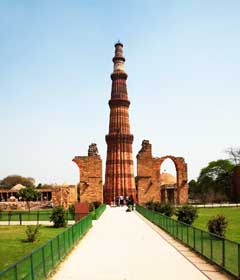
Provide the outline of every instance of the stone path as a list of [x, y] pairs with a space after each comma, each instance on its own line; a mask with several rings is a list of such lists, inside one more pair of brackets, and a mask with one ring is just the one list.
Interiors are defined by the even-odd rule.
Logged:
[[125, 208], [110, 208], [108, 207], [99, 220], [94, 225], [69, 256], [60, 266], [57, 273], [53, 277], [54, 280], [71, 279], [82, 280], [128, 280], [165, 279], [172, 280], [176, 279], [193, 280], [204, 280], [208, 278], [155, 231], [134, 212], [129, 213], [125, 212]]

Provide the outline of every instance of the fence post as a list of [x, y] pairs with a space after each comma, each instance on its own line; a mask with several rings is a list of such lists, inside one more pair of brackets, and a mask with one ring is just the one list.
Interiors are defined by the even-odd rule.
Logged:
[[61, 256], [60, 255], [60, 245], [59, 234], [57, 237], [58, 251], [58, 255], [60, 261]]
[[70, 227], [72, 228], [72, 241], [74, 245], [74, 231], [73, 227], [75, 226]]
[[33, 256], [31, 253], [30, 257], [31, 267], [31, 279], [34, 280], [34, 271], [33, 260]]
[[39, 210], [37, 213], [37, 224], [39, 224]]
[[43, 271], [45, 278], [46, 276], [46, 267], [45, 258], [44, 247], [42, 247], [42, 255], [43, 267]]
[[8, 225], [10, 225], [11, 217], [11, 213], [9, 211], [8, 216]]
[[213, 258], [213, 247], [212, 236], [210, 233], [210, 255], [211, 261]]
[[194, 240], [193, 240], [194, 242], [193, 247], [195, 251], [196, 249], [196, 243], [195, 232], [195, 228], [193, 228], [193, 236]]
[[52, 239], [50, 245], [51, 243], [51, 253], [52, 265], [52, 269], [54, 267], [54, 263], [53, 250], [53, 241]]
[[22, 224], [22, 213], [19, 213], [19, 220], [21, 226]]
[[178, 222], [176, 222], [176, 238], [178, 238]]
[[189, 226], [187, 226], [187, 243], [189, 246]]
[[181, 224], [181, 241], [183, 241], [183, 232], [184, 226], [185, 225]]
[[238, 244], [238, 276], [240, 279], [240, 244]]
[[17, 267], [17, 263], [14, 268], [15, 278], [15, 280], [18, 280], [18, 274]]
[[66, 253], [66, 246], [65, 235], [66, 231], [63, 232], [64, 248], [64, 253]]
[[201, 254], [203, 254], [203, 231], [201, 229]]
[[225, 267], [225, 242], [223, 237], [222, 240], [222, 266]]

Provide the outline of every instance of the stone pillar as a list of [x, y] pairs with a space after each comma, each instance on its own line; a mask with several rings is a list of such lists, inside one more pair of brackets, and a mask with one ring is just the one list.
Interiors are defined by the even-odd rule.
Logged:
[[116, 197], [120, 195], [127, 196], [133, 195], [135, 201], [136, 195], [133, 165], [132, 149], [133, 136], [130, 132], [129, 116], [128, 109], [130, 105], [130, 101], [128, 99], [127, 87], [126, 86], [127, 75], [124, 69], [125, 58], [123, 56], [123, 46], [119, 41], [115, 46], [115, 55], [113, 59], [114, 65], [114, 70], [112, 74], [111, 73], [112, 85], [111, 98], [109, 102], [110, 111], [109, 132], [106, 136], [107, 150], [107, 155], [105, 176], [104, 197], [105, 202], [109, 204], [116, 201]]
[[86, 202], [90, 203], [94, 201], [98, 201], [103, 202], [103, 197], [102, 174], [102, 161], [98, 152], [96, 144], [90, 144], [88, 152], [88, 156], [77, 156], [72, 160], [79, 166], [80, 176], [80, 180], [79, 184], [80, 192], [80, 202]]

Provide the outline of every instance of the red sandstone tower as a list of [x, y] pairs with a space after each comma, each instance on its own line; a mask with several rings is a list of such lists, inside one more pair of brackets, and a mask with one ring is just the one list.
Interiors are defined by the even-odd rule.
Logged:
[[116, 201], [116, 197], [120, 195], [127, 196], [133, 195], [134, 200], [136, 196], [134, 176], [132, 150], [133, 136], [130, 132], [129, 117], [128, 109], [130, 105], [130, 101], [128, 99], [127, 87], [126, 86], [127, 74], [124, 69], [124, 65], [125, 59], [123, 55], [123, 44], [119, 42], [115, 46], [115, 56], [113, 57], [114, 69], [111, 75], [112, 83], [111, 98], [109, 101], [110, 112], [109, 133], [106, 137], [107, 149], [106, 169], [104, 194], [105, 202], [109, 204], [114, 201]]

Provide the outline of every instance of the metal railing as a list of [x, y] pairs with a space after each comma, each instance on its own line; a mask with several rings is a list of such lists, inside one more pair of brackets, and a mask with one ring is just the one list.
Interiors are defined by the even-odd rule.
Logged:
[[[52, 210], [44, 210], [34, 211], [36, 210], [28, 212], [29, 211], [8, 211], [10, 212], [4, 211], [0, 212], [0, 222], [5, 221], [3, 222], [8, 222], [8, 225], [10, 225], [13, 221], [15, 225], [17, 221], [18, 222], [21, 225], [23, 221], [29, 221], [36, 222], [38, 225], [39, 221], [50, 221], [50, 217], [52, 214]], [[74, 220], [74, 213], [71, 212], [67, 210], [65, 213], [67, 221]]]
[[183, 223], [161, 214], [157, 212], [152, 211], [140, 205], [136, 205], [136, 209], [139, 213], [152, 222], [167, 232], [172, 236], [188, 246], [201, 255], [205, 257], [222, 268], [240, 279], [240, 243], [235, 242], [215, 235], [208, 232]]
[[88, 214], [86, 217], [82, 218], [79, 222], [68, 228], [46, 243], [40, 247], [39, 247], [2, 271], [0, 273], [0, 280], [18, 280], [20, 279], [33, 280], [45, 279], [50, 271], [57, 265], [60, 261], [71, 249], [75, 244], [88, 230], [92, 225], [92, 215]]
[[103, 204], [99, 206], [95, 211], [95, 216], [97, 220], [102, 214], [105, 210], [106, 208], [106, 204]]

